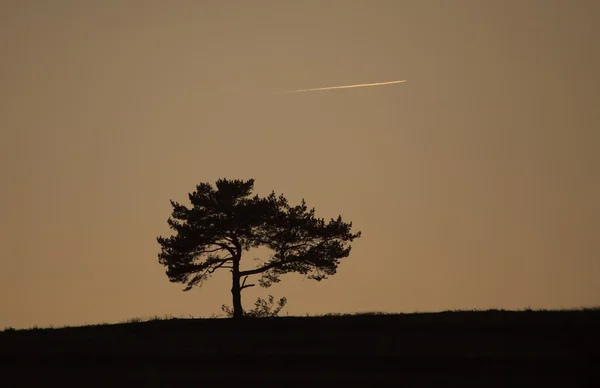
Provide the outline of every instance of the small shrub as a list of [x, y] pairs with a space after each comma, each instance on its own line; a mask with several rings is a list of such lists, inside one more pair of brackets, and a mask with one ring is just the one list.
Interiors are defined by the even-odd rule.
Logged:
[[[274, 297], [270, 294], [267, 301], [259, 297], [254, 304], [254, 309], [248, 311], [244, 311], [244, 316], [249, 317], [256, 318], [273, 317], [277, 316], [282, 309], [287, 303], [287, 297], [282, 297], [274, 306]], [[233, 318], [233, 309], [228, 306], [224, 304], [221, 308], [222, 310], [228, 318]]]

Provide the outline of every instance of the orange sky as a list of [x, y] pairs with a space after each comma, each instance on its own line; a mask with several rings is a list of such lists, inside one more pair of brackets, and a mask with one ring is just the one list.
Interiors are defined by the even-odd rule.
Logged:
[[[320, 283], [289, 274], [269, 290], [256, 287], [243, 292], [246, 308], [259, 296], [287, 296], [289, 315], [368, 311], [404, 312], [478, 308], [562, 308], [600, 305], [600, 141], [599, 76], [600, 1], [529, 1], [255, 1], [3, 0], [0, 4], [0, 235], [2, 247], [0, 278], [0, 328], [114, 322], [137, 316], [164, 315], [209, 316], [231, 301], [229, 272], [218, 274], [201, 288], [182, 293], [184, 285], [170, 283], [158, 261], [156, 236], [168, 234], [169, 199], [184, 201], [197, 184], [223, 178], [256, 179], [257, 193], [284, 193], [294, 204], [304, 197], [320, 218], [341, 215], [363, 233], [335, 276]], [[407, 79], [398, 85], [278, 95], [272, 92]], [[247, 255], [245, 268], [256, 265]]]

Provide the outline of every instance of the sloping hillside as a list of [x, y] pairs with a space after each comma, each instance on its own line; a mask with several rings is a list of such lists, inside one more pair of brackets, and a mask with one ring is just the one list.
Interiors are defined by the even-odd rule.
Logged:
[[434, 384], [463, 386], [470, 383], [480, 386], [573, 386], [583, 386], [600, 350], [600, 310], [580, 310], [576, 311], [499, 311], [309, 317], [283, 317], [236, 322], [225, 319], [175, 319], [123, 324], [51, 329], [7, 331], [0, 333], [0, 365], [3, 381], [0, 386], [44, 386], [53, 380], [64, 385], [105, 386], [175, 386], [185, 382], [210, 386], [245, 382], [252, 385], [273, 382], [287, 386], [327, 386], [340, 383], [361, 386], [386, 386], [391, 383], [414, 387], [428, 386]]

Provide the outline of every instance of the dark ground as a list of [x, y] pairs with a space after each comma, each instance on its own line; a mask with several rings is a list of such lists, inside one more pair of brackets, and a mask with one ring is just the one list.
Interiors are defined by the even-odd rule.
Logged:
[[309, 317], [282, 317], [234, 322], [227, 319], [178, 319], [133, 323], [66, 328], [7, 331], [0, 333], [0, 387], [49, 386], [111, 387], [230, 386], [312, 386], [497, 387], [600, 387], [600, 309], [569, 311], [496, 311]]

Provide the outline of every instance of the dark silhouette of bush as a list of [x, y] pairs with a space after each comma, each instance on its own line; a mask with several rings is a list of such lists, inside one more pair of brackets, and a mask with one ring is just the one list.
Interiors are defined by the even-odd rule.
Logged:
[[[255, 306], [253, 310], [246, 311], [244, 312], [246, 316], [255, 318], [276, 317], [282, 309], [287, 303], [287, 298], [285, 297], [280, 298], [276, 305], [274, 305], [274, 297], [269, 294], [268, 301], [263, 299], [259, 297], [255, 302]], [[233, 318], [234, 314], [233, 309], [228, 306], [224, 304], [222, 306], [222, 310], [228, 318]]]

